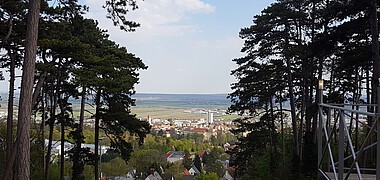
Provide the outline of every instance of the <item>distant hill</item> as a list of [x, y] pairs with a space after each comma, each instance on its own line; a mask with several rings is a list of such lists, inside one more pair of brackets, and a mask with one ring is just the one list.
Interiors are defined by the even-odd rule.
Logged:
[[163, 94], [143, 93], [138, 93], [134, 95], [133, 94], [132, 98], [136, 99], [136, 106], [142, 105], [157, 106], [170, 106], [191, 107], [205, 107], [225, 108], [229, 107], [231, 103], [229, 99], [227, 99], [227, 94]]

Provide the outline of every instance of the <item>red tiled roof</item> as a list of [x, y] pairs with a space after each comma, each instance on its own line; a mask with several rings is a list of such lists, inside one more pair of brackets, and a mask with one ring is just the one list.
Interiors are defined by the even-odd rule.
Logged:
[[191, 175], [189, 171], [186, 169], [184, 171], [184, 175]]
[[172, 155], [173, 152], [172, 151], [168, 151], [170, 152], [166, 153], [166, 158]]
[[195, 128], [190, 131], [192, 132], [202, 132], [200, 133], [208, 132], [208, 129], [204, 128]]

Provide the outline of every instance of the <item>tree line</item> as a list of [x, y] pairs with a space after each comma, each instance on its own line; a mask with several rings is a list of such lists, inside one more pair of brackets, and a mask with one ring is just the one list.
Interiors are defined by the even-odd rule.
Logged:
[[[247, 55], [232, 60], [239, 66], [230, 73], [237, 78], [237, 82], [231, 85], [232, 92], [228, 95], [232, 103], [229, 110], [233, 112], [247, 113], [251, 115], [237, 120], [238, 128], [232, 132], [240, 136], [238, 146], [231, 153], [235, 159], [234, 164], [237, 169], [235, 178], [248, 179], [255, 177], [298, 179], [306, 177], [315, 179], [317, 174], [317, 147], [316, 143], [317, 121], [317, 105], [319, 96], [324, 96], [324, 102], [331, 103], [351, 103], [376, 104], [376, 89], [379, 85], [380, 60], [379, 56], [378, 1], [372, 0], [278, 0], [261, 11], [259, 15], [254, 16], [252, 25], [241, 29], [239, 36], [245, 41], [241, 51]], [[324, 94], [319, 94], [317, 83], [318, 79], [324, 79]], [[359, 133], [360, 130], [350, 125], [350, 132]], [[356, 137], [355, 146], [359, 148], [360, 140]], [[367, 111], [374, 112], [374, 108], [368, 107]], [[369, 126], [373, 123], [373, 119], [368, 119]], [[251, 132], [246, 136], [241, 136], [245, 132]]]
[[[95, 179], [99, 177], [98, 167], [99, 157], [99, 130], [105, 133], [112, 145], [124, 160], [128, 160], [134, 147], [124, 137], [126, 130], [142, 143], [144, 138], [151, 128], [148, 123], [142, 122], [132, 114], [130, 108], [135, 102], [130, 96], [135, 93], [134, 86], [140, 80], [138, 71], [147, 68], [140, 58], [131, 53], [124, 47], [109, 39], [106, 31], [99, 28], [96, 20], [84, 18], [83, 14], [88, 10], [87, 6], [81, 4], [76, 0], [38, 1], [11, 0], [13, 1], [0, 1], [0, 21], [1, 57], [0, 66], [9, 72], [9, 88], [7, 110], [6, 163], [6, 167], [3, 173], [3, 179], [30, 179], [31, 169], [30, 164], [31, 146], [37, 143], [47, 152], [40, 164], [44, 171], [43, 178], [48, 180], [49, 174], [52, 141], [54, 129], [59, 129], [61, 137], [61, 144], [68, 143], [74, 143], [74, 148], [67, 152], [73, 164], [72, 169], [73, 179], [84, 179], [83, 169], [86, 163], [94, 166]], [[121, 30], [134, 31], [140, 24], [127, 20], [125, 16], [128, 11], [138, 8], [134, 0], [105, 0], [104, 8], [108, 11], [107, 17], [111, 19]], [[94, 135], [95, 141], [94, 153], [80, 145], [84, 142], [83, 129], [83, 124], [87, 106], [93, 106], [96, 112], [88, 112], [95, 121]], [[14, 112], [15, 84], [17, 68], [22, 70], [21, 84], [17, 120], [13, 116]], [[71, 99], [81, 99], [79, 118], [74, 117]], [[60, 162], [60, 179], [64, 178], [64, 163], [66, 153], [61, 153]], [[42, 121], [37, 128], [31, 128], [33, 117], [41, 116]], [[44, 138], [47, 133], [48, 139], [48, 145], [45, 150]], [[61, 146], [61, 152], [64, 152], [64, 146]], [[38, 141], [34, 139], [43, 139]]]

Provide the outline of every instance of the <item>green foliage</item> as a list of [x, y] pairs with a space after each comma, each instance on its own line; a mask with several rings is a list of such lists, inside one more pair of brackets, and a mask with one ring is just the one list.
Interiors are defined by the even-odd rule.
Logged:
[[172, 148], [166, 142], [167, 140], [171, 141], [169, 139], [161, 137], [162, 136], [154, 136], [150, 134], [148, 134], [144, 142], [144, 143], [141, 148], [144, 149], [155, 149], [160, 151], [161, 152], [168, 152], [172, 150]]
[[220, 159], [220, 155], [225, 152], [224, 151], [222, 148], [215, 147], [211, 149], [210, 153], [206, 153], [204, 154], [202, 160], [204, 161], [202, 161], [204, 165], [211, 165], [215, 163], [216, 163], [217, 160]]
[[166, 169], [165, 170], [165, 174], [172, 174], [176, 177], [178, 177], [182, 178], [183, 173], [185, 169], [185, 168], [182, 162], [180, 161], [176, 161], [178, 162], [175, 162], [169, 165], [170, 166]]
[[130, 142], [127, 142], [124, 138], [124, 134], [127, 130], [130, 134], [139, 136], [139, 143], [142, 144], [143, 140], [150, 129], [150, 125], [147, 122], [138, 120], [135, 115], [130, 115], [129, 108], [129, 103], [123, 102], [123, 100], [127, 100], [131, 98], [130, 97], [119, 95], [115, 95], [111, 97], [108, 93], [108, 109], [104, 110], [101, 116], [102, 122], [102, 126], [105, 130], [108, 137], [110, 137], [111, 143], [111, 147], [116, 148], [121, 155], [122, 158], [127, 161], [130, 157], [130, 154], [132, 150], [132, 146]]
[[[127, 131], [140, 137], [140, 144], [150, 128], [146, 123], [139, 122], [135, 116], [131, 114], [129, 108], [135, 103], [130, 97], [134, 92], [133, 88], [138, 81], [138, 70], [146, 68], [141, 59], [137, 58], [123, 47], [108, 39], [108, 35], [97, 27], [97, 21], [89, 19], [84, 19], [82, 15], [89, 8], [75, 0], [68, 0], [51, 3], [47, 1], [41, 1], [40, 20], [35, 22], [39, 23], [38, 42], [38, 54], [35, 78], [38, 83], [35, 88], [37, 96], [43, 85], [43, 95], [38, 98], [33, 108], [37, 111], [43, 112], [49, 126], [50, 138], [64, 141], [67, 137], [60, 137], [54, 130], [57, 123], [66, 128], [69, 133], [68, 139], [74, 142], [75, 146], [69, 153], [73, 161], [73, 178], [83, 179], [82, 174], [86, 164], [94, 159], [88, 149], [81, 148], [80, 144], [86, 141], [81, 128], [78, 123], [74, 122], [72, 109], [69, 99], [78, 97], [81, 87], [88, 86], [94, 90], [100, 87], [105, 90], [102, 105], [108, 104], [108, 111], [103, 113], [104, 131], [113, 139], [111, 145], [116, 147], [126, 161], [132, 151], [131, 144], [121, 137]], [[4, 68], [14, 63], [17, 68], [24, 56], [26, 27], [28, 10], [27, 1], [14, 0], [16, 1], [0, 1], [0, 26], [5, 28], [0, 29], [1, 51], [0, 67]], [[122, 30], [133, 31], [140, 24], [126, 19], [127, 11], [138, 9], [135, 0], [106, 1], [105, 7], [109, 13], [107, 17], [112, 19], [115, 25], [119, 25]], [[114, 107], [120, 107], [126, 118], [116, 120], [120, 129], [110, 126], [111, 122], [105, 117], [114, 115]], [[31, 165], [32, 177], [41, 177], [41, 169]], [[43, 160], [36, 158], [30, 158], [38, 164], [42, 164]], [[46, 103], [43, 107], [38, 107], [42, 102]], [[99, 141], [90, 138], [89, 142]], [[102, 67], [105, 63], [107, 68]], [[33, 157], [35, 152], [31, 151]]]
[[[193, 139], [195, 143], [196, 146], [198, 146], [202, 144], [204, 140], [204, 136], [203, 134], [195, 133], [188, 133], [190, 134], [186, 134], [186, 138], [189, 139]], [[200, 150], [199, 148], [198, 150]]]
[[[71, 174], [75, 177], [72, 179], [84, 179], [84, 177], [85, 177], [83, 173], [85, 169], [85, 165], [88, 164], [93, 164], [94, 155], [91, 153], [89, 148], [85, 148], [79, 147], [78, 141], [80, 144], [84, 143], [84, 137], [82, 134], [81, 128], [75, 127], [74, 126], [75, 129], [69, 133], [68, 137], [72, 137], [73, 138], [75, 143], [73, 148], [71, 149], [67, 152], [73, 163], [72, 168], [73, 173]], [[76, 126], [77, 124], [73, 125]]]
[[202, 148], [202, 146], [200, 143], [198, 148], [195, 142], [190, 139], [175, 140], [171, 139], [170, 138], [169, 145], [173, 148], [170, 150], [177, 151], [188, 151], [192, 149], [197, 150], [201, 148]]
[[59, 169], [59, 165], [55, 163], [53, 164], [51, 164], [49, 170], [49, 179], [58, 179], [60, 178], [59, 175], [60, 174]]
[[[166, 163], [166, 158], [165, 153], [154, 149], [144, 149], [140, 150], [135, 150], [132, 154], [130, 159], [128, 162], [128, 170], [136, 169], [137, 173], [144, 172], [150, 172], [151, 167], [152, 168], [157, 168], [157, 164], [158, 166], [162, 166], [164, 167]], [[156, 171], [160, 171], [160, 169], [155, 169]]]
[[264, 156], [260, 157], [257, 157], [251, 162], [254, 163], [253, 168], [255, 168], [247, 173], [247, 175], [251, 174], [249, 172], [251, 172], [255, 174], [250, 178], [254, 177], [258, 179], [267, 179], [275, 176], [273, 175], [275, 174], [271, 174], [270, 166], [268, 162], [269, 160], [269, 155], [267, 152]]
[[204, 166], [204, 168], [205, 172], [210, 173], [216, 173], [220, 178], [223, 177], [224, 173], [225, 173], [225, 169], [223, 165], [220, 161], [216, 161], [212, 164], [209, 164]]
[[90, 180], [94, 179], [94, 166], [90, 165], [85, 165], [84, 170], [85, 168], [84, 173], [84, 175], [86, 180]]
[[31, 149], [30, 156], [31, 162], [30, 166], [31, 172], [31, 179], [37, 179], [41, 177], [43, 177], [43, 172], [44, 172], [43, 168], [41, 168], [40, 164], [44, 164], [44, 154], [40, 152], [44, 152], [44, 150], [42, 144], [45, 144], [44, 139], [43, 139], [39, 137], [37, 138], [36, 138], [34, 142], [31, 143]]
[[[269, 171], [272, 176], [275, 177], [275, 170], [278, 165], [276, 156], [278, 153], [276, 149], [272, 149], [271, 146], [270, 130], [267, 123], [263, 119], [258, 122], [250, 123], [243, 119], [235, 121], [239, 123], [239, 129], [235, 129], [233, 132], [239, 134], [245, 132], [250, 132], [245, 136], [240, 136], [238, 139], [237, 147], [230, 152], [231, 156], [230, 165], [233, 166], [238, 166], [237, 175], [242, 176], [252, 173], [257, 173], [256, 171], [251, 172], [253, 168], [261, 167], [256, 165], [263, 156], [270, 154], [270, 158], [264, 163], [267, 163], [269, 167]], [[257, 177], [254, 176], [251, 174], [250, 177]], [[256, 160], [252, 162], [252, 158]]]
[[101, 167], [102, 171], [105, 176], [122, 176], [126, 174], [127, 172], [127, 167], [126, 163], [122, 158], [118, 157], [116, 157], [110, 161], [105, 163], [102, 162]]
[[[60, 177], [60, 173], [59, 169], [60, 169], [59, 163], [53, 163], [50, 165], [49, 172], [49, 179], [59, 179]], [[64, 165], [65, 167], [64, 172], [64, 176], [69, 177], [71, 177], [71, 174], [72, 162], [68, 161], [65, 161]], [[40, 175], [39, 179], [41, 177]]]
[[213, 146], [218, 146], [218, 143], [216, 137], [213, 135], [211, 135], [210, 140], [210, 144], [211, 142]]
[[195, 180], [220, 180], [220, 176], [219, 178], [218, 175], [215, 173], [209, 173], [205, 174], [203, 173], [195, 178], [197, 179]]
[[107, 18], [110, 18], [113, 22], [115, 26], [119, 26], [121, 30], [130, 31], [134, 31], [136, 27], [138, 27], [141, 25], [133, 21], [127, 20], [125, 16], [130, 10], [134, 10], [138, 8], [137, 3], [136, 5], [136, 0], [106, 0], [106, 5], [105, 3], [104, 7], [108, 11]]
[[102, 162], [106, 163], [109, 162], [114, 159], [118, 157], [120, 158], [118, 153], [116, 152], [114, 152], [116, 151], [112, 149], [108, 149], [106, 153], [102, 154], [101, 159], [102, 157]]
[[[61, 178], [58, 176], [60, 175], [59, 170], [59, 166], [57, 163], [53, 163], [49, 166], [51, 166], [49, 169], [49, 179], [57, 179]], [[90, 180], [94, 179], [94, 173], [93, 166], [89, 165], [86, 165], [84, 168], [84, 174], [85, 180]], [[73, 176], [71, 174], [72, 162], [66, 161], [65, 164], [65, 176], [70, 178], [71, 177]], [[42, 177], [40, 176], [35, 179], [39, 179]]]
[[[146, 68], [141, 59], [137, 58], [123, 47], [119, 47], [115, 42], [108, 40], [108, 35], [97, 27], [97, 23], [93, 20], [89, 19], [85, 19], [80, 16], [75, 16], [68, 21], [61, 24], [62, 28], [59, 30], [66, 29], [69, 33], [65, 32], [62, 36], [57, 36], [56, 39], [45, 39], [41, 40], [43, 49], [49, 49], [48, 54], [52, 51], [57, 53], [58, 60], [65, 59], [62, 65], [58, 65], [60, 74], [53, 70], [52, 75], [60, 78], [58, 82], [62, 83], [60, 88], [67, 91], [67, 97], [76, 97], [80, 94], [78, 88], [83, 86], [96, 91], [101, 95], [101, 104], [95, 104], [100, 110], [95, 117], [102, 119], [102, 123], [101, 127], [110, 141], [110, 145], [119, 153], [124, 160], [128, 160], [132, 149], [132, 144], [123, 138], [126, 131], [134, 135], [140, 136], [140, 144], [151, 127], [145, 122], [140, 122], [135, 116], [130, 113], [130, 107], [134, 102], [130, 96], [134, 93], [133, 88], [138, 81], [138, 70]], [[79, 125], [75, 123], [71, 125], [72, 130], [69, 137], [76, 144], [73, 149], [69, 152], [74, 163], [73, 170], [75, 177], [80, 176], [84, 166], [94, 160], [88, 150], [80, 147], [78, 143], [90, 142], [91, 143], [97, 142], [96, 135], [88, 134], [84, 134]], [[63, 67], [66, 73], [66, 77], [62, 75]], [[46, 69], [46, 61], [41, 67]], [[67, 78], [69, 73], [74, 78]], [[55, 70], [55, 65], [49, 68]], [[69, 120], [69, 117], [64, 118]], [[85, 139], [86, 136], [90, 138]]]
[[[377, 61], [374, 53], [375, 49], [371, 52], [371, 24], [377, 23], [371, 21], [370, 1], [317, 1], [301, 0], [297, 1], [279, 0], [262, 10], [261, 14], [254, 16], [252, 25], [241, 29], [239, 36], [245, 41], [242, 51], [247, 55], [232, 60], [239, 66], [230, 73], [239, 80], [231, 86], [233, 92], [229, 94], [232, 104], [228, 110], [253, 116], [244, 120], [237, 120], [239, 130], [235, 131], [236, 135], [255, 132], [255, 136], [240, 137], [237, 149], [233, 154], [245, 162], [238, 167], [238, 171], [244, 171], [248, 163], [249, 155], [257, 156], [267, 151], [272, 152], [268, 159], [270, 173], [280, 165], [272, 159], [277, 158], [279, 153], [275, 122], [279, 122], [282, 116], [278, 111], [283, 111], [279, 105], [285, 101], [290, 100], [290, 111], [292, 122], [292, 131], [284, 136], [293, 135], [293, 146], [284, 148], [280, 148], [282, 152], [291, 153], [293, 157], [283, 155], [280, 161], [282, 165], [291, 164], [291, 173], [296, 180], [302, 177], [315, 177], [316, 167], [316, 152], [316, 147], [314, 139], [317, 125], [316, 112], [317, 89], [316, 80], [328, 76], [329, 80], [325, 84], [325, 88], [328, 93], [324, 102], [341, 103], [371, 103], [368, 95], [367, 100], [361, 99], [364, 92], [363, 84], [377, 84], [370, 81], [371, 73], [375, 70], [372, 66]], [[259, 172], [267, 172], [265, 167]], [[305, 162], [300, 162], [300, 155]], [[262, 175], [263, 180], [268, 178]], [[250, 168], [249, 172], [256, 170]], [[365, 94], [369, 94], [368, 88]]]
[[183, 164], [184, 168], [189, 169], [191, 168], [193, 162], [191, 158], [186, 158], [183, 160]]

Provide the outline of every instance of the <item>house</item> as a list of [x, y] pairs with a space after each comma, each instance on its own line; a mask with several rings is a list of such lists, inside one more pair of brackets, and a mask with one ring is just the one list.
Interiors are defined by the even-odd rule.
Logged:
[[164, 137], [173, 137], [178, 134], [176, 130], [172, 128], [170, 129], [166, 129], [163, 134]]
[[155, 172], [154, 170], [154, 173], [149, 175], [146, 179], [145, 177], [145, 180], [163, 180], [163, 179], [156, 170]]
[[229, 173], [227, 170], [222, 178], [222, 180], [233, 180], [233, 178]]
[[183, 173], [185, 174], [183, 175], [191, 175], [191, 174], [186, 168]]
[[204, 134], [208, 132], [209, 130], [206, 128], [194, 128], [193, 130], [192, 128], [190, 132], [195, 133]]
[[[61, 155], [61, 141], [52, 141], [51, 154], [54, 155]], [[74, 147], [74, 144], [70, 142], [66, 141], [64, 143], [64, 152], [66, 152]], [[94, 152], [95, 146], [94, 144], [86, 144], [82, 143], [81, 146], [83, 148], [87, 148], [92, 152]], [[109, 146], [99, 146], [99, 152], [103, 154], [107, 152], [110, 148]], [[45, 139], [45, 147], [48, 147], [49, 140], [47, 139]]]
[[189, 170], [190, 174], [196, 176], [200, 174], [201, 174], [200, 170], [197, 169], [194, 164], [193, 164], [191, 168]]
[[166, 155], [167, 161], [171, 163], [173, 163], [184, 159], [185, 153], [181, 151], [170, 151], [172, 152], [168, 152]]
[[237, 145], [233, 142], [228, 142], [224, 144], [223, 147], [225, 151], [228, 151], [234, 149]]
[[126, 176], [127, 180], [134, 180], [136, 176], [136, 170], [132, 170], [128, 172]]
[[224, 168], [228, 168], [229, 166], [229, 160], [216, 160], [223, 164]]

